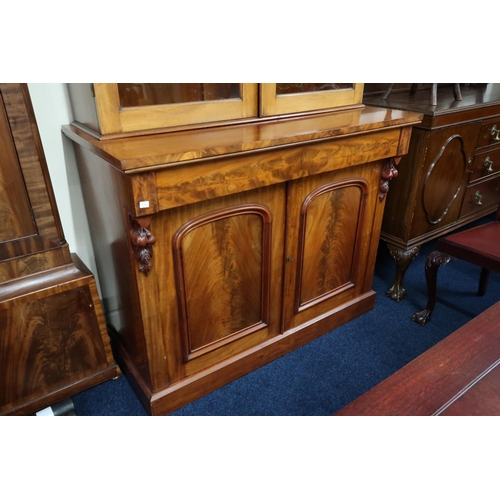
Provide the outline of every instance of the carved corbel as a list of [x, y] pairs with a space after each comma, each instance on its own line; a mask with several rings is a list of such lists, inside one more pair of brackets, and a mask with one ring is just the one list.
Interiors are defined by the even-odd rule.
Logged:
[[151, 260], [153, 256], [153, 246], [156, 241], [156, 239], [149, 229], [152, 216], [138, 217], [134, 217], [130, 216], [131, 226], [132, 230], [131, 241], [135, 257], [140, 265], [139, 271], [144, 273], [147, 276], [152, 267]]
[[400, 161], [402, 157], [395, 157], [387, 159], [381, 173], [381, 178], [379, 186], [379, 199], [382, 200], [384, 199], [389, 189], [389, 181], [398, 176], [398, 172], [396, 168]]

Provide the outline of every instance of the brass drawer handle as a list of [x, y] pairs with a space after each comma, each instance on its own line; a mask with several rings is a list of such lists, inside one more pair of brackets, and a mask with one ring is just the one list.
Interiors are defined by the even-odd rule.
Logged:
[[496, 124], [492, 127], [491, 131], [491, 135], [494, 136], [493, 139], [495, 141], [500, 141], [500, 129], [497, 128]]
[[474, 195], [474, 197], [473, 198], [476, 204], [476, 205], [481, 206], [482, 204], [482, 194], [481, 196], [479, 189]]
[[485, 168], [488, 173], [492, 173], [493, 171], [493, 161], [489, 158], [491, 157], [487, 156], [483, 164]]

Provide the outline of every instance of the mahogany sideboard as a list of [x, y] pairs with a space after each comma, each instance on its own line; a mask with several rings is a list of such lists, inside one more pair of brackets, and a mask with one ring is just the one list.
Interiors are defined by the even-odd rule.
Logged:
[[404, 275], [423, 244], [495, 211], [500, 201], [500, 83], [461, 86], [462, 100], [455, 100], [453, 85], [439, 86], [437, 92], [437, 105], [431, 105], [430, 89], [424, 87], [413, 94], [402, 88], [393, 91], [386, 99], [382, 99], [383, 93], [381, 84], [366, 86], [364, 100], [366, 104], [386, 107], [390, 109], [412, 110], [424, 114], [422, 122], [414, 128], [408, 155], [402, 158], [399, 169], [400, 174], [391, 187], [382, 224], [381, 239], [385, 241], [396, 263], [395, 280], [387, 295], [397, 301], [402, 300], [406, 294], [403, 284]]
[[0, 389], [0, 415], [29, 415], [120, 374], [112, 352], [94, 276], [75, 254], [71, 254], [68, 244], [65, 240], [27, 85], [16, 83], [1, 83], [0, 88]]
[[165, 415], [374, 308], [375, 295], [371, 287], [387, 189], [390, 179], [397, 174], [396, 164], [407, 151], [413, 126], [422, 119], [419, 113], [359, 106], [316, 114], [221, 124], [217, 126], [102, 137], [77, 122], [63, 127], [63, 132], [74, 144], [103, 293], [104, 307], [112, 332], [115, 356], [150, 414]]
[[382, 382], [358, 398], [335, 415], [340, 416], [494, 416], [500, 416], [500, 302], [498, 302], [438, 343]]

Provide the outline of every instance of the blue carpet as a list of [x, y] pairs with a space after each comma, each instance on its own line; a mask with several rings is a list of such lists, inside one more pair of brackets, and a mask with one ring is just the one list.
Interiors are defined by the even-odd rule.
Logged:
[[[356, 398], [415, 358], [500, 299], [500, 275], [492, 273], [486, 297], [477, 296], [480, 268], [461, 261], [453, 261], [439, 270], [438, 281], [438, 298], [431, 322], [423, 327], [411, 321], [412, 314], [426, 306], [427, 297], [424, 270], [425, 258], [435, 247], [435, 241], [423, 245], [419, 254], [406, 273], [403, 283], [407, 291], [407, 298], [398, 303], [385, 296], [392, 283], [395, 271], [394, 261], [390, 256], [385, 243], [381, 242], [378, 253], [373, 288], [378, 293], [374, 310], [200, 399], [171, 414], [179, 416], [239, 416], [332, 415]], [[108, 415], [139, 416], [147, 414], [123, 376], [118, 381], [108, 381], [73, 397], [76, 415], [103, 416]], [[469, 226], [490, 222], [494, 216], [489, 216]]]

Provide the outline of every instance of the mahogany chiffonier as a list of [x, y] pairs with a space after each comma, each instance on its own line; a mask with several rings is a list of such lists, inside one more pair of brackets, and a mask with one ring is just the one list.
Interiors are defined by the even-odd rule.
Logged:
[[386, 243], [396, 262], [396, 271], [394, 283], [387, 294], [396, 301], [402, 300], [406, 293], [402, 283], [405, 273], [423, 244], [495, 211], [500, 203], [500, 83], [461, 85], [462, 100], [456, 100], [453, 85], [438, 86], [436, 105], [431, 105], [430, 90], [424, 86], [412, 94], [402, 84], [384, 100], [382, 84], [366, 85], [363, 102], [368, 105], [418, 112], [424, 114], [422, 122], [413, 129], [408, 155], [403, 157], [399, 166], [400, 174], [391, 186], [382, 225], [381, 237]]
[[72, 396], [77, 393], [118, 375], [118, 368], [114, 360], [94, 277], [77, 256], [71, 253], [64, 237], [27, 85], [16, 83], [1, 83], [0, 91], [0, 415], [30, 415]]
[[117, 359], [147, 409], [153, 415], [165, 415], [374, 308], [375, 295], [371, 288], [383, 212], [389, 180], [397, 174], [396, 165], [408, 149], [412, 127], [422, 119], [418, 113], [369, 107], [361, 103], [363, 84], [300, 84], [77, 84], [69, 86], [76, 121], [62, 128], [75, 149], [103, 293], [104, 307], [111, 330]]

